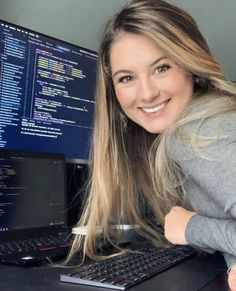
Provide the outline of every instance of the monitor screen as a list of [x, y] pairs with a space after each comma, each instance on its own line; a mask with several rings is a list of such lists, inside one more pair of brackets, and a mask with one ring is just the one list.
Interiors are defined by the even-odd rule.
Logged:
[[92, 130], [96, 76], [96, 68], [97, 56], [96, 52], [74, 45], [59, 40], [0, 20], [0, 144], [0, 148], [19, 150], [25, 150], [58, 153], [65, 154], [67, 161], [88, 162], [90, 138]]
[[0, 150], [0, 239], [13, 233], [14, 230], [22, 233], [28, 229], [41, 231], [42, 229], [55, 230], [62, 229], [67, 227], [66, 205], [65, 165], [65, 159], [63, 154], [53, 154], [30, 152], [4, 150]]

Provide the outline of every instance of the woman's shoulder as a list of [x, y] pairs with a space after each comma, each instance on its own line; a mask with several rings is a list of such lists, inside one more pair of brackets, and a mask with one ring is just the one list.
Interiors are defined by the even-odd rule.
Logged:
[[178, 158], [185, 159], [193, 158], [197, 153], [202, 152], [215, 151], [225, 147], [226, 143], [236, 142], [236, 103], [232, 102], [232, 107], [230, 107], [231, 100], [224, 98], [214, 98], [197, 102], [193, 103], [184, 117], [185, 121], [178, 132], [171, 137], [169, 145], [169, 148], [172, 154]]
[[195, 132], [196, 134], [207, 135], [207, 136], [217, 134], [223, 133], [225, 131], [229, 131], [236, 130], [236, 96], [233, 100], [229, 97], [218, 97], [216, 98], [204, 99], [199, 102], [196, 102], [191, 105], [186, 115], [189, 122], [186, 122], [185, 126], [186, 130], [190, 130], [191, 132]]

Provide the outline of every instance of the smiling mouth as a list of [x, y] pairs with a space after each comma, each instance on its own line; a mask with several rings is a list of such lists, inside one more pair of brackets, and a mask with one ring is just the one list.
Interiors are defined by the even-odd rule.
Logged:
[[167, 103], [171, 100], [169, 99], [156, 106], [152, 107], [143, 107], [141, 108], [144, 112], [149, 113], [154, 113], [158, 112], [167, 105]]

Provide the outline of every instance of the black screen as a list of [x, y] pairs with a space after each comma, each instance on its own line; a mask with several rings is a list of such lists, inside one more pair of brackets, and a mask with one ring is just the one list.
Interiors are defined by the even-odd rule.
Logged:
[[0, 148], [61, 153], [65, 154], [67, 159], [88, 160], [89, 147], [93, 118], [97, 54], [93, 51], [64, 42], [0, 20], [0, 144]]
[[62, 227], [67, 226], [65, 184], [65, 165], [64, 156], [47, 154], [4, 151], [0, 151], [0, 232], [2, 233], [17, 230], [35, 229], [48, 227], [49, 228]]

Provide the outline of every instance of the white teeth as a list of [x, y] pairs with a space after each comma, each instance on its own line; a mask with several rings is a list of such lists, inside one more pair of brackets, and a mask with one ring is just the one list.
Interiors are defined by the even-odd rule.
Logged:
[[149, 108], [142, 108], [143, 110], [144, 111], [148, 113], [152, 113], [160, 111], [167, 103], [168, 102], [164, 102], [159, 105], [155, 107]]

